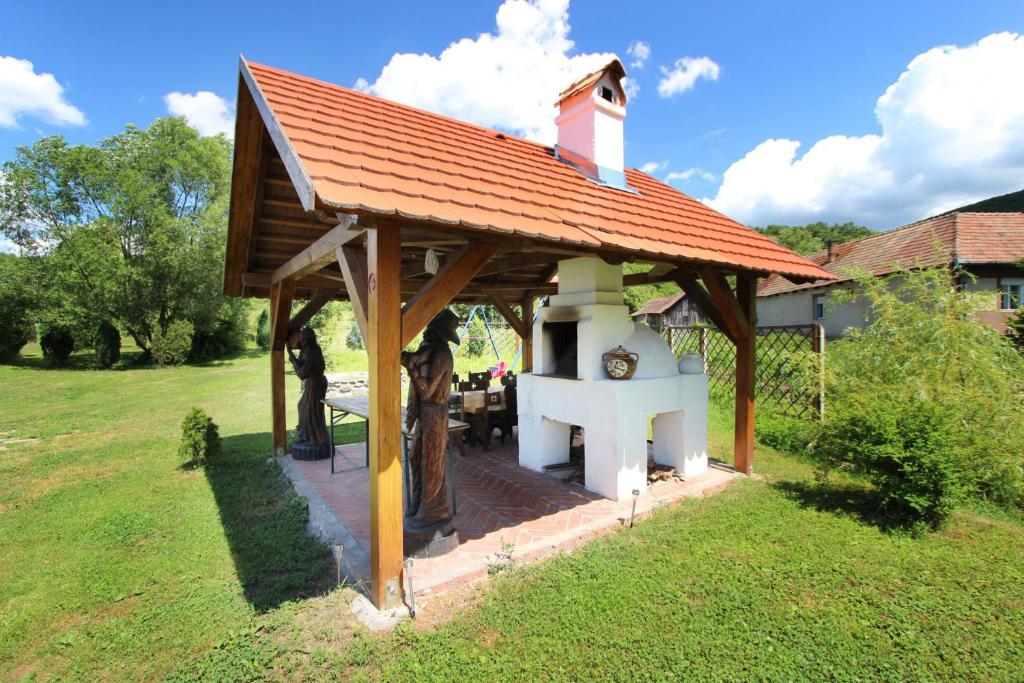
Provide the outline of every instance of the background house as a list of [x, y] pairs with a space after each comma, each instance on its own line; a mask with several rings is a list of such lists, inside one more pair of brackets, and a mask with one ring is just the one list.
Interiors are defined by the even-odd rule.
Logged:
[[969, 290], [991, 293], [991, 309], [981, 314], [981, 319], [999, 329], [1005, 329], [1006, 321], [1024, 302], [1024, 194], [1023, 190], [967, 206], [896, 229], [840, 245], [834, 245], [808, 258], [837, 276], [838, 280], [796, 284], [774, 275], [763, 280], [758, 288], [758, 318], [761, 325], [823, 324], [828, 338], [840, 337], [849, 327], [863, 327], [867, 321], [867, 303], [860, 298], [839, 304], [826, 305], [829, 294], [840, 288], [851, 288], [851, 270], [865, 270], [876, 276], [885, 276], [902, 269], [939, 265], [959, 266], [973, 277], [964, 277], [960, 284]]
[[631, 315], [639, 321], [648, 325], [654, 329], [659, 330], [667, 326], [682, 326], [695, 324], [706, 321], [696, 306], [682, 291], [674, 294], [652, 299], [648, 301], [639, 309]]

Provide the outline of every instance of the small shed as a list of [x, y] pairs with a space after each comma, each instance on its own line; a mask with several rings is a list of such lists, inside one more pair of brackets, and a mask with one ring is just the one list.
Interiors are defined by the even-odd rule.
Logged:
[[696, 304], [682, 292], [648, 300], [643, 306], [630, 315], [638, 321], [646, 324], [656, 330], [661, 330], [667, 327], [680, 327], [705, 322], [705, 318]]
[[[533, 315], [536, 298], [559, 293], [554, 279], [561, 265], [582, 258], [619, 267], [626, 261], [652, 265], [650, 270], [620, 278], [620, 287], [673, 281], [737, 347], [735, 467], [750, 474], [753, 458], [756, 281], [774, 272], [799, 283], [833, 277], [818, 266], [642, 171], [623, 167], [624, 69], [617, 59], [561, 93], [558, 145], [547, 145], [378, 98], [365, 93], [241, 59], [239, 69], [234, 158], [224, 288], [226, 295], [270, 298], [272, 439], [276, 454], [286, 453], [285, 338], [330, 300], [350, 300], [369, 356], [369, 414], [370, 597], [380, 607], [400, 605], [403, 564], [400, 353], [438, 312], [453, 301], [493, 304], [524, 341], [524, 369], [533, 367]], [[435, 272], [425, 264], [430, 249], [443, 264]], [[293, 300], [308, 302], [292, 316]]]

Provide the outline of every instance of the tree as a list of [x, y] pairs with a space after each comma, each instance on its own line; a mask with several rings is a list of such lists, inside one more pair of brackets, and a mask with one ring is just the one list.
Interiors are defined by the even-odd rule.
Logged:
[[836, 244], [841, 244], [875, 234], [871, 229], [849, 222], [838, 224], [828, 224], [820, 222], [799, 226], [792, 226], [772, 224], [762, 228], [753, 228], [780, 244], [801, 255], [809, 255], [825, 249], [830, 241]]
[[33, 338], [34, 330], [29, 314], [31, 303], [28, 291], [23, 280], [25, 262], [10, 254], [0, 254], [0, 359], [12, 358], [18, 354], [22, 347]]
[[41, 273], [35, 280], [40, 322], [68, 324], [74, 329], [94, 330], [101, 319], [119, 323], [143, 350], [149, 351], [156, 328], [165, 333], [174, 320], [190, 321], [202, 341], [239, 325], [244, 303], [221, 295], [229, 185], [230, 145], [223, 136], [202, 137], [181, 118], [163, 118], [142, 129], [129, 125], [125, 130], [94, 145], [70, 145], [60, 136], [50, 136], [17, 150], [14, 159], [4, 163], [0, 188], [0, 230], [30, 257], [37, 258]]

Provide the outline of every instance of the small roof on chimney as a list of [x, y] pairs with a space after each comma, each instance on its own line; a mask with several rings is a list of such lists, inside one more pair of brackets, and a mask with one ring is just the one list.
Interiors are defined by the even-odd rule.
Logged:
[[624, 106], [626, 102], [626, 94], [620, 80], [626, 76], [626, 71], [620, 60], [616, 58], [602, 67], [582, 77], [570, 85], [560, 93], [556, 106], [571, 97], [594, 85], [608, 72], [612, 79], [619, 87], [621, 100], [620, 105]]

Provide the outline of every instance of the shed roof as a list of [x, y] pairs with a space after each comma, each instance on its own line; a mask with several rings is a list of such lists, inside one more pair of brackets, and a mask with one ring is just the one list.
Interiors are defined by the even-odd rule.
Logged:
[[[1024, 212], [1003, 213], [956, 210], [889, 231], [832, 247], [831, 261], [825, 249], [808, 257], [842, 281], [851, 279], [851, 269], [862, 269], [879, 276], [905, 269], [955, 263], [960, 265], [983, 264], [1014, 264], [1024, 259]], [[831, 284], [825, 281], [796, 284], [772, 275], [759, 284], [758, 296], [768, 296]]]
[[[268, 178], [274, 181], [271, 211], [286, 204], [285, 189], [305, 213], [281, 209], [273, 219], [312, 229], [307, 218], [319, 210], [321, 218], [341, 212], [548, 243], [574, 245], [593, 252], [616, 253], [653, 262], [692, 263], [806, 279], [831, 276], [816, 265], [668, 185], [632, 168], [625, 171], [633, 193], [599, 185], [555, 158], [552, 147], [243, 59], [240, 65], [239, 122], [245, 107], [255, 109], [273, 146]], [[274, 234], [273, 251], [265, 259], [251, 246], [261, 240], [261, 217], [246, 211], [242, 184], [263, 182], [259, 172], [244, 173], [247, 164], [256, 165], [236, 139], [235, 177], [225, 288], [229, 293], [242, 294], [242, 275], [256, 264], [265, 270], [302, 246], [286, 244], [287, 235]], [[285, 171], [294, 188], [282, 188], [272, 174]]]
[[644, 305], [631, 315], [636, 316], [651, 314], [662, 314], [669, 310], [686, 295], [682, 291], [677, 293], [648, 300]]

